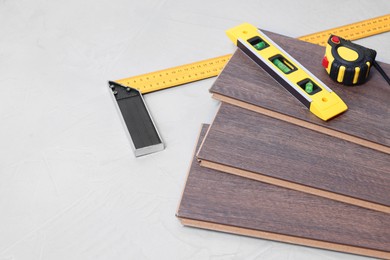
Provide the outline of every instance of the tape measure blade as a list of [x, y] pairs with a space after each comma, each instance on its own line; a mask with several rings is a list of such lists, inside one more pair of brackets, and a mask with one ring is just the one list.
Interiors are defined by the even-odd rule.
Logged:
[[355, 40], [390, 31], [390, 14], [386, 15], [382, 16], [365, 20], [347, 25], [342, 26], [327, 30], [299, 37], [300, 40], [316, 44], [323, 46], [325, 47], [330, 34], [333, 34], [339, 36], [348, 40]]

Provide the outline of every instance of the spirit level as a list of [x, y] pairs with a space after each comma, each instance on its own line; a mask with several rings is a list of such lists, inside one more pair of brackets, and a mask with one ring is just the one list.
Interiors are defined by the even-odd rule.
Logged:
[[131, 142], [132, 147], [136, 157], [163, 150], [164, 149], [164, 145], [157, 129], [141, 94], [138, 90], [118, 84], [118, 83], [110, 81], [109, 85], [120, 115], [124, 126], [127, 130], [128, 136]]
[[273, 41], [254, 26], [247, 23], [245, 23], [225, 31], [227, 35], [238, 47], [267, 72], [285, 88], [308, 108], [315, 115], [325, 121], [330, 119], [347, 110], [346, 104], [342, 101], [340, 97], [287, 53]]

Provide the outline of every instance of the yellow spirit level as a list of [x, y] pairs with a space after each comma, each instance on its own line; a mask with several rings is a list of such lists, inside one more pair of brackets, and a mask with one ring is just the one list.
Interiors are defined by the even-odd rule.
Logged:
[[287, 90], [306, 106], [312, 113], [321, 119], [326, 121], [347, 110], [347, 107], [340, 97], [287, 53], [279, 46], [254, 26], [247, 23], [245, 23], [226, 31], [227, 35], [238, 47], [267, 72]]

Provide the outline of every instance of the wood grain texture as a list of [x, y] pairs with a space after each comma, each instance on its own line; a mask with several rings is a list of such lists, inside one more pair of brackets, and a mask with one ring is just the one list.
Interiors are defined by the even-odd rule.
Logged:
[[[190, 168], [176, 216], [180, 218], [183, 224], [203, 228], [245, 235], [322, 248], [382, 258], [390, 258], [390, 214], [370, 210], [324, 198], [232, 175], [201, 167], [195, 157]], [[204, 125], [200, 138], [204, 137], [207, 127]]]
[[274, 111], [268, 110], [262, 107], [257, 106], [235, 99], [217, 94], [213, 94], [213, 98], [217, 99], [221, 101], [227, 103], [250, 110], [272, 117], [294, 124], [300, 126], [322, 133], [342, 139], [363, 146], [368, 147], [375, 150], [390, 154], [390, 147], [386, 146], [367, 140], [356, 137], [351, 135], [318, 125], [296, 118]]
[[[389, 104], [390, 96], [390, 89], [385, 81], [376, 70], [372, 69], [369, 81], [362, 85], [354, 87], [343, 86], [332, 81], [320, 64], [326, 48], [272, 33], [266, 32], [272, 39], [340, 96], [349, 107], [348, 111], [327, 122], [323, 121], [315, 116], [302, 104], [240, 50], [237, 50], [210, 90], [213, 93], [235, 99], [249, 104], [296, 118], [323, 127], [318, 130], [328, 128], [337, 131], [384, 146], [389, 154], [390, 152], [390, 108]], [[380, 63], [384, 70], [390, 75], [390, 64]]]
[[326, 135], [254, 112], [228, 104], [222, 103], [220, 108], [197, 156], [203, 162], [211, 162], [219, 166], [221, 170], [231, 173], [289, 188], [298, 190], [390, 213], [390, 155]]

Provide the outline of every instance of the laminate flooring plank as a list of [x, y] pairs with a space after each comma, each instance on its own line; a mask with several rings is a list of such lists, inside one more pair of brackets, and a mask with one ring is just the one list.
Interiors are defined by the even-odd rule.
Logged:
[[202, 165], [229, 173], [325, 197], [385, 212], [390, 213], [390, 156], [384, 153], [292, 124], [229, 104], [222, 103], [220, 108], [197, 155]]
[[[375, 68], [370, 71], [370, 79], [365, 84], [353, 87], [344, 86], [331, 80], [321, 65], [322, 58], [325, 52], [324, 47], [308, 43], [270, 32], [266, 32], [272, 39], [340, 96], [350, 108], [346, 112], [326, 122], [316, 117], [302, 104], [246, 55], [242, 51], [237, 50], [217, 79], [210, 90], [214, 97], [223, 101], [232, 103], [255, 111], [268, 114], [272, 116], [292, 118], [295, 123], [304, 126], [308, 124], [316, 130], [361, 144], [390, 154], [390, 89], [388, 85]], [[390, 64], [381, 63], [384, 70], [390, 75]]]
[[[190, 167], [180, 203], [176, 215], [181, 221], [185, 225], [274, 240], [291, 243], [389, 259], [390, 255], [390, 214], [371, 210], [305, 193], [268, 184], [233, 175], [227, 174], [200, 166], [195, 157]], [[207, 126], [203, 126], [199, 140], [205, 135]]]

